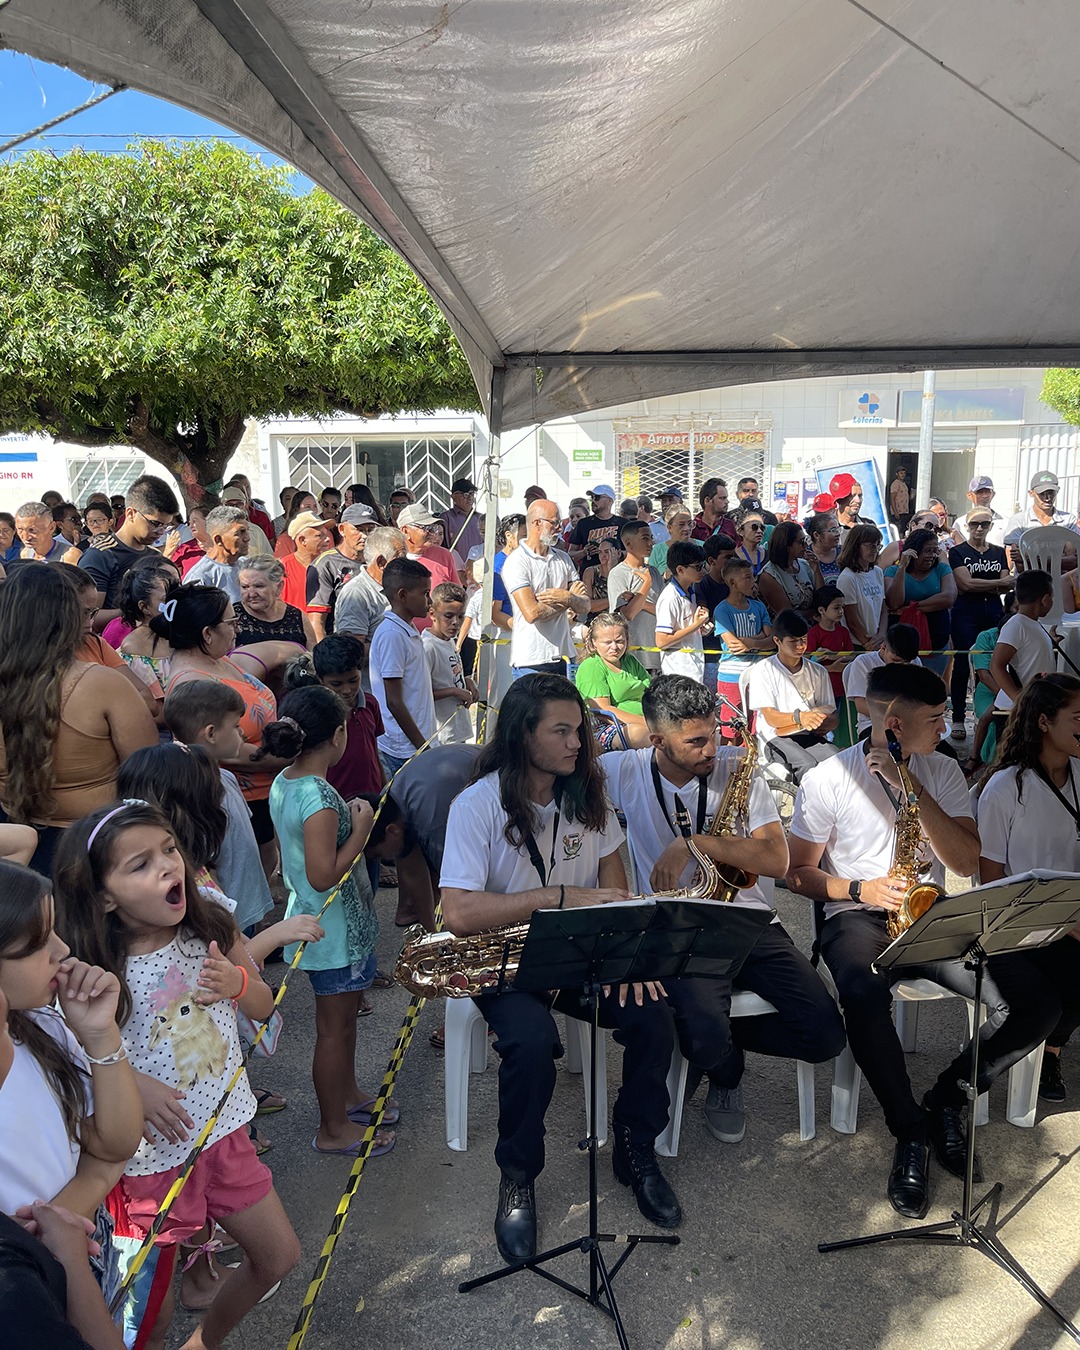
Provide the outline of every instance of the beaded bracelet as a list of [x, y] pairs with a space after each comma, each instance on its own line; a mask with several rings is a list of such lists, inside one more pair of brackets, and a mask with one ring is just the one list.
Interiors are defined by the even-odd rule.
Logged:
[[121, 1038], [121, 1044], [117, 1050], [102, 1058], [95, 1058], [84, 1051], [85, 1058], [91, 1065], [101, 1067], [111, 1066], [128, 1058], [128, 1052], [125, 1042]]

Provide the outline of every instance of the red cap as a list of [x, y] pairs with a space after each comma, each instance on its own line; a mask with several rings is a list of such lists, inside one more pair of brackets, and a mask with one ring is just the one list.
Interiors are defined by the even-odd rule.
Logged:
[[810, 511], [815, 514], [822, 514], [827, 513], [835, 509], [835, 501], [833, 496], [828, 493], [819, 493], [810, 504]]
[[835, 500], [850, 496], [856, 484], [855, 478], [850, 473], [839, 473], [832, 478], [829, 485], [829, 492]]

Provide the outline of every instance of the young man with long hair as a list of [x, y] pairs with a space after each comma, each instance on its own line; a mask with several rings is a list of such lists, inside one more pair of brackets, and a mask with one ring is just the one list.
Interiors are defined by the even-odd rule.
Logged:
[[[440, 881], [445, 924], [457, 936], [467, 936], [507, 925], [527, 924], [536, 908], [591, 906], [626, 899], [627, 882], [619, 851], [624, 836], [608, 803], [583, 700], [566, 678], [532, 673], [514, 682], [503, 701], [494, 738], [483, 747], [471, 783], [451, 805]], [[507, 1261], [524, 1260], [536, 1253], [535, 1180], [544, 1167], [544, 1118], [555, 1085], [555, 1059], [562, 1053], [550, 997], [513, 988], [482, 993], [474, 1000], [496, 1036], [495, 1047], [500, 1056], [498, 1137], [495, 1153], [501, 1176], [495, 1231], [500, 1252]], [[632, 1187], [642, 1215], [659, 1226], [674, 1227], [681, 1221], [681, 1207], [655, 1160], [654, 1143], [669, 1114], [666, 1081], [674, 1040], [673, 1020], [659, 984], [606, 993], [601, 1002], [601, 1022], [615, 1027], [624, 1050], [623, 1083], [613, 1110], [615, 1179]], [[582, 1015], [576, 989], [556, 1000], [560, 1011]]]

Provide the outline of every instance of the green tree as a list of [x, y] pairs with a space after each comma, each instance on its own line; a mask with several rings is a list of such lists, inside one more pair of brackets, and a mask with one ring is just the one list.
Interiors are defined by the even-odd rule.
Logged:
[[1042, 401], [1059, 413], [1065, 421], [1080, 425], [1080, 369], [1051, 368], [1045, 372], [1041, 395]]
[[191, 506], [214, 496], [248, 418], [287, 414], [314, 416], [343, 411], [361, 415], [479, 406], [467, 363], [443, 315], [405, 262], [353, 215], [322, 190], [293, 194], [287, 168], [271, 167], [225, 143], [192, 143], [181, 148], [147, 141], [123, 155], [30, 153], [0, 166], [0, 431], [42, 432], [79, 445], [131, 444], [173, 472]]

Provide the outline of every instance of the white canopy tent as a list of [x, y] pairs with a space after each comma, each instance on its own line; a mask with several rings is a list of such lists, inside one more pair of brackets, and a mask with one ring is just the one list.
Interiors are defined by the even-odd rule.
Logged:
[[103, 82], [118, 82], [159, 95], [233, 127], [282, 156], [361, 215], [404, 254], [444, 308], [463, 343], [496, 431], [651, 395], [801, 375], [1008, 364], [1080, 364], [1080, 270], [1072, 208], [1080, 182], [1080, 28], [1068, 0], [871, 0], [449, 0], [9, 0], [0, 11], [0, 42]]

